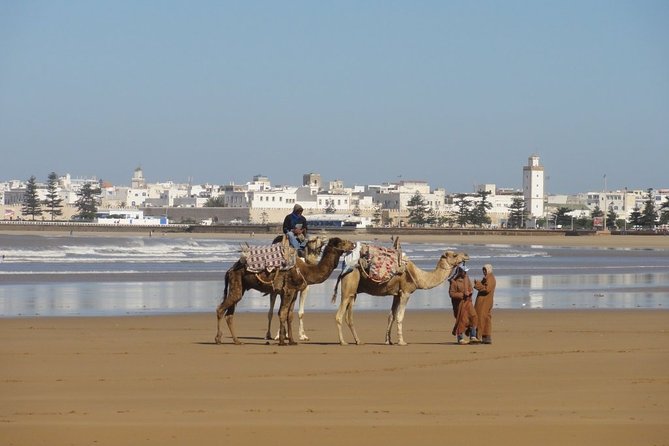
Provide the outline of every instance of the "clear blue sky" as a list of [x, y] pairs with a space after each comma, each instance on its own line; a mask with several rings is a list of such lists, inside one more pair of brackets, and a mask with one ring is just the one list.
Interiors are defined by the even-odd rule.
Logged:
[[419, 179], [452, 192], [469, 192], [478, 182], [521, 188], [522, 167], [533, 152], [539, 155], [547, 173], [549, 194], [601, 190], [605, 173], [609, 188], [669, 187], [669, 0], [545, 1], [304, 1], [0, 0], [0, 180], [36, 178], [44, 181], [51, 171], [78, 177], [94, 176], [127, 186], [135, 168], [141, 165], [148, 181], [245, 183], [258, 173], [269, 177], [273, 184], [300, 185], [303, 173], [319, 172], [325, 181], [342, 179], [347, 186]]

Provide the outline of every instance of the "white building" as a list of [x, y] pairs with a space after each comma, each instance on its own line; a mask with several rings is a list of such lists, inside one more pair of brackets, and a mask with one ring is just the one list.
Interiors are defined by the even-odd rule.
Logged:
[[523, 167], [523, 193], [525, 201], [526, 210], [529, 216], [536, 218], [540, 218], [544, 217], [544, 168], [540, 163], [538, 155], [534, 154], [528, 158], [528, 165]]
[[148, 216], [144, 216], [142, 211], [134, 209], [108, 209], [106, 210], [100, 210], [96, 215], [96, 223], [100, 224], [126, 226], [124, 225], [141, 226], [168, 225], [167, 217], [163, 216], [158, 217]]
[[[600, 192], [588, 192], [585, 194], [580, 194], [581, 201], [592, 211], [598, 208], [607, 212], [614, 211], [618, 218], [628, 220], [635, 209], [642, 211], [648, 198], [648, 190], [625, 190], [615, 190]], [[654, 204], [655, 210], [658, 211], [669, 195], [669, 190], [665, 189], [653, 190], [652, 200]]]

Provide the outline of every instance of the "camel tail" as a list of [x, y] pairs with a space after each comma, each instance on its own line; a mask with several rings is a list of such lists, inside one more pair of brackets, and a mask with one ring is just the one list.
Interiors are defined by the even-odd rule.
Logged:
[[224, 289], [222, 299], [224, 301], [228, 294], [229, 283], [229, 280], [230, 270], [227, 270], [225, 274], [224, 285]]
[[345, 273], [341, 273], [337, 278], [335, 285], [333, 294], [331, 299], [331, 303], [334, 304], [336, 303], [337, 298], [337, 294], [338, 286], [344, 274]]
[[232, 271], [239, 267], [239, 262], [240, 261], [236, 262], [226, 271], [224, 281], [224, 289], [222, 298], [222, 302], [228, 295], [229, 285], [230, 279], [230, 275]]

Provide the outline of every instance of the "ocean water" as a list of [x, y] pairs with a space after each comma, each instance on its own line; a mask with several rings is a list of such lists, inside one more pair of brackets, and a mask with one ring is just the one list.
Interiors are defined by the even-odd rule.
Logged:
[[[197, 312], [214, 312], [222, 294], [224, 273], [239, 257], [240, 241], [217, 238], [171, 238], [159, 236], [90, 236], [0, 235], [0, 317], [40, 316], [87, 316], [155, 314]], [[469, 266], [471, 279], [481, 278], [481, 265], [491, 262], [497, 279], [495, 308], [586, 309], [669, 308], [669, 252], [665, 250], [569, 248], [536, 245], [518, 246], [491, 244], [452, 245], [439, 243], [407, 243], [402, 245], [407, 256], [423, 269], [432, 270], [442, 252], [447, 250], [466, 251], [470, 256]], [[415, 291], [409, 302], [407, 309], [450, 309], [446, 283], [433, 289]], [[339, 268], [326, 282], [310, 287], [305, 311], [336, 311], [336, 305], [330, 302]], [[268, 298], [257, 291], [248, 291], [237, 308], [237, 312], [269, 310]], [[377, 297], [360, 294], [355, 305], [357, 310], [388, 310], [392, 297]], [[250, 238], [244, 242], [254, 245], [268, 242]]]

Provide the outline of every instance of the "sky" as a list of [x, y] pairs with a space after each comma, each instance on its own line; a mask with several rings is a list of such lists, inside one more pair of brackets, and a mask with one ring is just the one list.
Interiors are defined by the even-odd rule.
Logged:
[[476, 184], [491, 183], [507, 188], [522, 188], [522, 168], [533, 154], [538, 155], [547, 175], [546, 193], [557, 194], [620, 189], [669, 188], [669, 0], [464, 1], [324, 0], [319, 1], [203, 0], [0, 0], [0, 181], [34, 177], [45, 182], [50, 171], [77, 178], [94, 176], [120, 186], [129, 184], [135, 168], [142, 167], [146, 180], [223, 184], [250, 182], [255, 175], [268, 176], [273, 185], [301, 185], [303, 173], [319, 173], [324, 181], [343, 180], [346, 186], [419, 180], [451, 192], [472, 192]]

